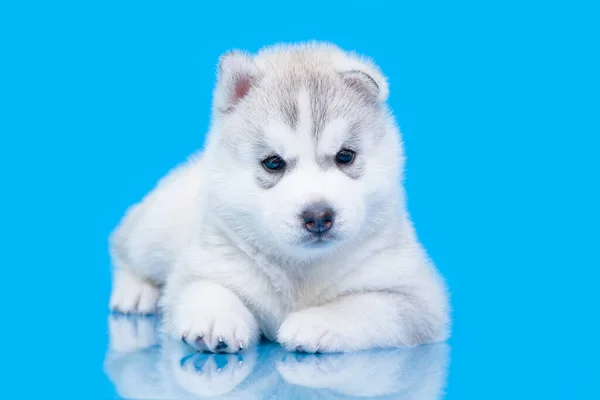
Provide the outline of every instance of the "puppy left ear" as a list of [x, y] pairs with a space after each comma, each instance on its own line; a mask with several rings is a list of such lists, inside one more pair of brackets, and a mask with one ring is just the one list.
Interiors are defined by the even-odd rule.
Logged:
[[259, 72], [251, 56], [247, 53], [239, 51], [231, 51], [220, 57], [218, 68], [217, 86], [215, 90], [213, 103], [215, 108], [221, 111], [227, 111], [231, 109], [241, 100], [245, 97], [258, 80]]

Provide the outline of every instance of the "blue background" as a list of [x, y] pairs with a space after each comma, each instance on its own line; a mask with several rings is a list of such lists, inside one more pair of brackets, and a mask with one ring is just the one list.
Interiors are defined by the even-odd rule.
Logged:
[[207, 127], [216, 60], [221, 53], [233, 47], [254, 51], [267, 43], [324, 39], [373, 57], [390, 79], [392, 105], [403, 133], [408, 157], [406, 182], [411, 212], [422, 240], [451, 287], [454, 312], [452, 354], [447, 389], [448, 399], [503, 398], [595, 398], [598, 375], [598, 257], [599, 111], [599, 10], [592, 2], [566, 1], [438, 2], [322, 1], [272, 2], [2, 2], [0, 7], [0, 135], [2, 287], [3, 391], [7, 394], [107, 398], [116, 393], [102, 369], [107, 343], [107, 305], [111, 282], [106, 238], [128, 205], [138, 200], [170, 168], [202, 145]]

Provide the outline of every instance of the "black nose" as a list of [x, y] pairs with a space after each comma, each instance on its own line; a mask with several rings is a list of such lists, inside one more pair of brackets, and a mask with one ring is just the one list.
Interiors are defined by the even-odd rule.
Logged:
[[301, 216], [303, 220], [305, 227], [309, 232], [317, 234], [322, 234], [328, 231], [332, 228], [335, 217], [335, 213], [328, 205], [321, 203], [317, 203], [307, 207], [303, 212]]

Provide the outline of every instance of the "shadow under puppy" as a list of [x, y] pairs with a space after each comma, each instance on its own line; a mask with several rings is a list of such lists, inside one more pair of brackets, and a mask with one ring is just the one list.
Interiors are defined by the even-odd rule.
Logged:
[[254, 55], [238, 51], [229, 52], [220, 59], [213, 103], [212, 121], [205, 148], [169, 173], [142, 201], [130, 208], [110, 238], [112, 259], [115, 267], [111, 309], [127, 313], [154, 313], [160, 298], [166, 332], [200, 351], [235, 352], [256, 344], [261, 334], [293, 350], [331, 352], [414, 345], [445, 340], [449, 333], [448, 301], [444, 282], [419, 243], [408, 214], [402, 180], [404, 160], [401, 136], [387, 104], [388, 84], [378, 67], [368, 59], [326, 43], [308, 43], [267, 47]]

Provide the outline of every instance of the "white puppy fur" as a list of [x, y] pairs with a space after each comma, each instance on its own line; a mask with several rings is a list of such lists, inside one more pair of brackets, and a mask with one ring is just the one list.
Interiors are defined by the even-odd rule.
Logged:
[[149, 313], [155, 311], [160, 292], [165, 331], [199, 350], [235, 352], [256, 344], [261, 334], [293, 350], [331, 352], [414, 345], [445, 340], [449, 333], [449, 309], [445, 285], [417, 239], [407, 211], [402, 181], [404, 157], [400, 133], [387, 106], [388, 86], [385, 77], [373, 62], [326, 43], [269, 46], [254, 56], [237, 50], [222, 56], [214, 96], [212, 123], [205, 148], [168, 174], [141, 202], [131, 208], [111, 237], [111, 252], [115, 269], [111, 309], [132, 313]]

